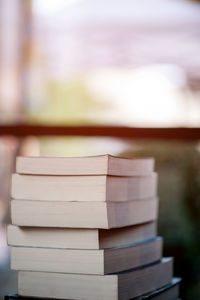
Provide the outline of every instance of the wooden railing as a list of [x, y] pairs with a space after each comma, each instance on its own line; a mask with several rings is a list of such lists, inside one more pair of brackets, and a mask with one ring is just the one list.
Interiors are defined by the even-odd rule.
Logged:
[[114, 126], [75, 126], [54, 126], [32, 125], [0, 125], [0, 136], [10, 135], [19, 137], [23, 137], [31, 135], [38, 136], [86, 136], [107, 137], [130, 138], [138, 139], [165, 140], [173, 140], [194, 141], [200, 140], [200, 128], [185, 128], [181, 127], [177, 128], [176, 127], [170, 128], [145, 128]]

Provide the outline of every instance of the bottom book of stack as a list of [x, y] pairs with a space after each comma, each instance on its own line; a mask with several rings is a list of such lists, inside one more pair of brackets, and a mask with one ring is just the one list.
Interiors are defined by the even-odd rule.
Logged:
[[[166, 285], [165, 286], [155, 290], [153, 292], [147, 293], [143, 295], [132, 299], [137, 300], [178, 300], [179, 292], [179, 290], [180, 278], [173, 278], [170, 284]], [[17, 294], [12, 294], [5, 296], [5, 300], [32, 300], [36, 298], [32, 297], [20, 296]], [[54, 299], [57, 300], [59, 299]]]
[[109, 300], [124, 299], [130, 299], [160, 288], [171, 283], [172, 279], [172, 258], [163, 258], [160, 262], [136, 269], [118, 273], [107, 275], [91, 275], [73, 274], [59, 273], [37, 272], [20, 271], [18, 275], [18, 293], [23, 296], [27, 296], [30, 295], [34, 297], [56, 298], [65, 299], [103, 299]]

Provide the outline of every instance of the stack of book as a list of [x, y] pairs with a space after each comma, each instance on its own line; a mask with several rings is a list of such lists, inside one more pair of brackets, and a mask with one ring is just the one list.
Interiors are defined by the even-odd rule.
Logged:
[[149, 297], [155, 299], [177, 299], [179, 280], [173, 278], [173, 258], [162, 258], [162, 237], [157, 237], [156, 224], [158, 207], [157, 190], [157, 175], [154, 171], [154, 160], [150, 158], [126, 159], [104, 155], [104, 156], [73, 158], [23, 157], [17, 157], [16, 174], [13, 174], [12, 183], [11, 217], [13, 225], [8, 226], [8, 244], [12, 246], [11, 251], [11, 268], [18, 271], [18, 295], [27, 296], [63, 299], [86, 299], [111, 300]]

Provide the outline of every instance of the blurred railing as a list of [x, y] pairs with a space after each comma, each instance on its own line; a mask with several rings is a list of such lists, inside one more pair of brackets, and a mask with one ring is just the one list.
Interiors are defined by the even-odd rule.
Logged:
[[10, 135], [19, 137], [23, 137], [31, 135], [38, 136], [88, 136], [111, 137], [143, 139], [171, 140], [176, 140], [191, 141], [200, 140], [200, 128], [172, 127], [174, 128], [144, 128], [116, 126], [90, 126], [92, 125], [84, 126], [55, 126], [33, 125], [0, 125], [0, 136]]

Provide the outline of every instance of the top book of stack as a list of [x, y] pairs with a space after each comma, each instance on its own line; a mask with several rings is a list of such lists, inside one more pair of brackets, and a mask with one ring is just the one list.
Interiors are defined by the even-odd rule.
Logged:
[[109, 155], [101, 155], [103, 156], [83, 157], [17, 157], [16, 170], [17, 174], [55, 175], [101, 175], [124, 176], [147, 176], [151, 174], [154, 170], [154, 158], [132, 158], [132, 159], [116, 157]]

